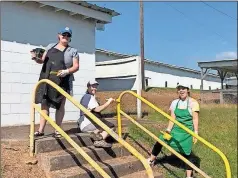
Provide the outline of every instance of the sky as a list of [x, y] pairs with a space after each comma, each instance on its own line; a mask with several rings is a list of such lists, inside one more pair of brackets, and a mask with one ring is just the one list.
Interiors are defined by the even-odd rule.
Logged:
[[[237, 58], [237, 2], [206, 2], [207, 5], [202, 2], [144, 2], [144, 50], [146, 59], [152, 60], [174, 65], [195, 69], [199, 69], [197, 63], [199, 61], [220, 60], [226, 58]], [[139, 2], [90, 2], [90, 3], [115, 10], [122, 15], [114, 17], [113, 16], [112, 23], [105, 25], [105, 31], [96, 31], [96, 48], [127, 54], [140, 54], [140, 39], [139, 6]]]

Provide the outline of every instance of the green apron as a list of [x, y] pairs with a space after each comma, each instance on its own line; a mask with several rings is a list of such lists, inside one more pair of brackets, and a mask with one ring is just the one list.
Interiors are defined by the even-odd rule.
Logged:
[[[184, 130], [175, 124], [174, 125], [174, 126], [170, 134], [171, 134], [172, 138], [169, 141], [164, 139], [162, 134], [159, 138], [173, 148], [173, 149], [182, 154], [188, 155], [192, 154], [191, 153], [193, 142], [193, 140], [192, 135], [189, 134]], [[174, 113], [176, 117], [176, 120], [191, 130], [194, 131], [193, 124], [192, 115], [190, 114], [188, 109], [189, 105], [189, 98], [187, 101], [187, 108], [185, 109], [179, 109], [178, 106], [180, 99], [178, 102], [175, 109]]]

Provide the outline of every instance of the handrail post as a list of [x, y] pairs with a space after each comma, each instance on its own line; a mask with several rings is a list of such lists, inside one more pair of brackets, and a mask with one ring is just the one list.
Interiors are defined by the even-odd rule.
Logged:
[[30, 136], [29, 134], [30, 140], [30, 157], [33, 157], [34, 155], [35, 145], [34, 138], [35, 122], [35, 108], [34, 106], [36, 93], [37, 87], [38, 89], [39, 81], [35, 86], [33, 90], [32, 97], [31, 105], [30, 118]]
[[[31, 121], [32, 119], [31, 126], [31, 134], [30, 132], [32, 148], [34, 148], [34, 123], [35, 119], [33, 113], [35, 113], [35, 108], [44, 118], [48, 118], [50, 117], [43, 112], [42, 112], [40, 108], [35, 104], [35, 94], [37, 89], [41, 83], [46, 83], [50, 85], [63, 95], [70, 101], [78, 108], [83, 112], [86, 114], [100, 126], [110, 135], [115, 139], [134, 155], [136, 157], [140, 160], [145, 168], [149, 178], [154, 178], [152, 169], [146, 159], [134, 148], [124, 140], [106, 125], [99, 119], [84, 107], [80, 104], [77, 101], [61, 88], [53, 82], [47, 79], [41, 79], [36, 85], [33, 92], [32, 103], [32, 108]], [[73, 146], [73, 145], [78, 148], [78, 152], [100, 173], [103, 177], [107, 178], [107, 173], [100, 168], [95, 161], [90, 158], [77, 144], [74, 144], [74, 141], [58, 126], [52, 122], [50, 122], [52, 120], [48, 119], [50, 123], [57, 131], [59, 131], [62, 136]]]
[[121, 119], [121, 115], [120, 110], [121, 112], [120, 100], [119, 99], [115, 101], [117, 101], [117, 110], [118, 124], [118, 133], [119, 137], [122, 137], [122, 130]]
[[33, 157], [34, 155], [34, 134], [35, 120], [35, 109], [33, 103], [31, 105], [31, 111], [30, 115], [31, 119], [30, 126], [30, 137], [29, 135], [30, 139], [30, 157]]
[[[231, 170], [229, 162], [227, 158], [224, 154], [224, 153], [220, 151], [220, 150], [198, 135], [196, 134], [192, 131], [186, 127], [182, 124], [180, 123], [169, 115], [157, 107], [147, 100], [135, 93], [136, 92], [131, 91], [127, 90], [129, 91], [125, 91], [120, 94], [117, 100], [119, 100], [120, 101], [123, 95], [127, 93], [129, 93], [142, 101], [155, 110], [164, 116], [175, 124], [177, 125], [184, 130], [194, 137], [196, 138], [219, 155], [222, 159], [225, 165], [226, 174], [227, 178], [231, 178]], [[121, 110], [120, 112], [122, 112]]]

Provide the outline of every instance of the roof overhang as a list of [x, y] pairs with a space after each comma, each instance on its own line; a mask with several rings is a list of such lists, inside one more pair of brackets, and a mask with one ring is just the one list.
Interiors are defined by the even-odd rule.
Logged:
[[123, 64], [127, 63], [134, 62], [137, 60], [137, 57], [132, 57], [128, 58], [118, 59], [106, 61], [96, 62], [96, 66], [100, 66], [113, 65]]
[[238, 65], [238, 59], [231, 59], [233, 60], [228, 60], [216, 61], [200, 62], [198, 62], [198, 66], [201, 68], [211, 69], [216, 70], [227, 72], [236, 73], [238, 73], [238, 68], [237, 63]]
[[103, 53], [108, 55], [109, 56], [114, 56], [118, 57], [125, 58], [136, 56], [139, 56], [135, 54], [136, 55], [125, 54], [114, 52], [106, 50], [100, 49], [97, 48], [96, 51], [97, 52]]
[[[107, 8], [103, 8], [99, 6], [88, 3], [84, 1], [36, 1], [33, 3], [39, 3], [39, 8], [43, 8], [50, 7], [54, 8], [52, 10], [57, 13], [57, 12], [64, 11], [68, 13], [70, 17], [71, 16], [78, 16], [82, 17], [83, 20], [93, 20], [97, 23], [105, 24], [113, 22], [112, 21], [112, 17], [120, 15], [119, 13]], [[23, 3], [29, 3], [33, 1], [31, 1], [20, 1]]]
[[82, 6], [98, 11], [111, 15], [113, 17], [120, 15], [121, 15], [121, 14], [111, 9], [110, 9], [103, 7], [97, 6], [99, 5], [89, 3], [85, 1], [69, 1], [69, 2]]

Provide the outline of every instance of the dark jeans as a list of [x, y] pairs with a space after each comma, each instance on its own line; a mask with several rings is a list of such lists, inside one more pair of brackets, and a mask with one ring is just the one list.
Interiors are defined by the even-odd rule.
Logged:
[[[153, 147], [152, 152], [153, 157], [154, 156], [157, 156], [161, 151], [163, 146], [159, 143], [157, 141]], [[194, 164], [190, 153], [190, 155], [181, 154], [192, 163]], [[192, 169], [189, 165], [185, 164], [185, 169], [188, 170], [192, 170]]]

